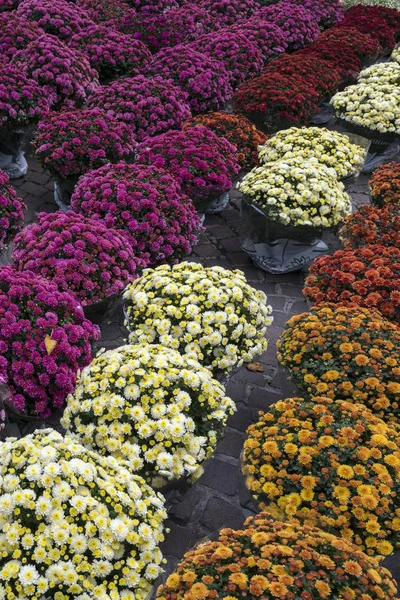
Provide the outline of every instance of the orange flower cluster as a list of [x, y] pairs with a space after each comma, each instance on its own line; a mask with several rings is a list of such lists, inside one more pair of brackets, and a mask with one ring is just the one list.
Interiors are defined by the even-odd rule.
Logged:
[[218, 599], [229, 600], [259, 598], [263, 600], [294, 599], [309, 600], [320, 599], [363, 600], [390, 599], [396, 597], [396, 587], [389, 571], [379, 565], [379, 561], [358, 550], [350, 541], [338, 538], [319, 529], [294, 523], [275, 522], [265, 513], [246, 520], [243, 530], [224, 529], [220, 533], [218, 541], [204, 543], [186, 554], [176, 570], [157, 591], [157, 600], [193, 600]]
[[398, 207], [394, 205], [389, 205], [380, 209], [373, 206], [362, 206], [354, 213], [348, 216], [340, 232], [340, 238], [345, 246], [355, 248], [371, 244], [380, 244], [386, 246], [395, 246], [400, 247], [400, 212]]
[[372, 199], [375, 203], [382, 206], [386, 204], [400, 204], [400, 162], [392, 162], [377, 167], [369, 181], [370, 188]]
[[198, 125], [202, 125], [211, 130], [219, 136], [224, 137], [237, 148], [237, 152], [236, 157], [242, 169], [250, 169], [255, 166], [259, 166], [258, 153], [257, 147], [264, 144], [268, 138], [264, 133], [260, 131], [253, 125], [249, 119], [235, 115], [222, 111], [218, 112], [213, 112], [197, 116], [184, 125], [183, 129]]
[[347, 399], [367, 405], [378, 415], [393, 418], [400, 415], [400, 328], [383, 318], [378, 312], [355, 306], [344, 307], [340, 305], [328, 304], [314, 307], [311, 312], [293, 316], [288, 322], [278, 343], [278, 360], [289, 369], [298, 387], [312, 396], [324, 395], [334, 399]]
[[394, 424], [388, 425], [363, 405], [342, 401], [334, 401], [326, 397], [316, 397], [311, 400], [295, 398], [275, 403], [266, 414], [260, 413], [260, 420], [248, 428], [244, 449], [242, 463], [247, 485], [261, 508], [279, 520], [301, 519], [308, 524], [330, 529], [344, 538], [349, 539], [368, 554], [389, 555], [400, 548], [400, 425]]

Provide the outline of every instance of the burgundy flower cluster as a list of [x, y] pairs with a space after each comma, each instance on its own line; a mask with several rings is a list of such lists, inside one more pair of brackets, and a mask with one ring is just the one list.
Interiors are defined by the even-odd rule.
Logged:
[[8, 245], [22, 228], [24, 223], [24, 214], [26, 207], [21, 198], [17, 197], [15, 189], [10, 185], [8, 175], [0, 170], [0, 250], [8, 246]]
[[124, 122], [130, 127], [135, 139], [142, 142], [146, 137], [157, 135], [172, 129], [180, 129], [185, 121], [192, 116], [186, 93], [180, 88], [158, 76], [152, 78], [139, 75], [135, 77], [118, 80], [109, 85], [98, 88], [88, 101], [89, 108], [97, 106], [120, 121]]
[[338, 27], [353, 27], [362, 33], [366, 33], [377, 39], [383, 48], [393, 48], [396, 44], [396, 35], [400, 30], [400, 11], [383, 6], [372, 6], [359, 4], [346, 11], [345, 16]]
[[197, 232], [200, 226], [200, 219], [190, 199], [184, 195], [179, 185], [172, 175], [157, 167], [138, 164], [133, 165], [122, 163], [107, 165], [80, 178], [71, 200], [71, 208], [77, 212], [86, 216], [102, 218], [108, 227], [123, 231], [136, 254], [144, 261], [145, 265], [153, 267], [164, 262], [175, 263], [183, 254], [189, 254], [197, 240]]
[[79, 176], [88, 171], [99, 167], [109, 162], [116, 163], [122, 159], [133, 155], [136, 146], [130, 127], [104, 111], [96, 108], [84, 110], [77, 109], [60, 113], [56, 112], [50, 112], [41, 120], [33, 137], [32, 144], [37, 158], [55, 179], [60, 179]]
[[85, 10], [76, 7], [73, 3], [66, 0], [22, 0], [18, 7], [17, 12], [19, 15], [37, 23], [47, 34], [55, 35], [61, 39], [66, 40], [70, 39], [72, 35], [78, 33], [84, 28], [94, 24]]
[[119, 293], [139, 274], [138, 270], [143, 266], [141, 260], [135, 257], [132, 249], [122, 233], [109, 228], [103, 221], [83, 216], [72, 211], [64, 212], [59, 211], [52, 214], [42, 213], [38, 214], [38, 222], [28, 226], [15, 238], [15, 245], [12, 256], [16, 268], [21, 271], [30, 271], [55, 283], [60, 290], [73, 293], [83, 306], [90, 306]]
[[151, 58], [150, 52], [145, 45], [139, 40], [135, 39], [131, 36], [114, 30], [105, 25], [93, 25], [74, 35], [71, 41], [71, 47], [79, 49], [87, 54], [90, 60], [90, 64], [98, 73], [101, 82], [106, 82], [119, 77], [129, 75], [133, 76], [140, 73]]
[[17, 52], [12, 59], [12, 64], [25, 72], [27, 76], [33, 78], [43, 87], [45, 96], [56, 94], [57, 102], [57, 107], [64, 105], [69, 107], [82, 106], [88, 95], [98, 87], [99, 83], [97, 72], [92, 68], [86, 55], [69, 47], [55, 36], [45, 34], [28, 44], [26, 48]]
[[10, 401], [17, 411], [45, 418], [62, 407], [68, 394], [73, 392], [75, 386], [77, 371], [83, 368], [91, 362], [94, 342], [100, 337], [99, 329], [84, 317], [83, 310], [72, 294], [59, 291], [56, 285], [39, 277], [28, 271], [17, 272], [10, 266], [0, 267], [0, 369], [6, 373], [8, 387], [11, 393]]
[[350, 50], [354, 53], [361, 59], [377, 56], [381, 52], [381, 47], [378, 40], [369, 34], [360, 32], [359, 30], [354, 27], [347, 27], [337, 27], [324, 31], [318, 38], [318, 42], [322, 45], [325, 43], [333, 43], [340, 47], [344, 45], [346, 49]]
[[2, 56], [9, 61], [17, 51], [25, 48], [31, 42], [45, 33], [38, 24], [20, 16], [16, 11], [8, 13], [0, 13], [0, 51]]

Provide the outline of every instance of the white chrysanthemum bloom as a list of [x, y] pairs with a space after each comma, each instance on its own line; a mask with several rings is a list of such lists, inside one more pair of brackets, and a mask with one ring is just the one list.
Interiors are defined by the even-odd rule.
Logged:
[[[162, 558], [158, 546], [163, 539], [162, 528], [166, 514], [163, 497], [155, 492], [139, 477], [126, 468], [126, 464], [111, 457], [104, 457], [86, 448], [68, 436], [63, 437], [53, 430], [40, 430], [20, 440], [9, 439], [0, 445], [0, 508], [2, 519], [0, 579], [0, 597], [9, 600], [67, 597], [71, 600], [128, 599], [126, 592], [129, 585], [136, 600], [144, 600], [151, 588], [155, 572], [160, 573]], [[5, 490], [3, 483], [14, 488], [12, 494]], [[44, 449], [52, 449], [47, 457]], [[18, 483], [15, 487], [14, 477]]]
[[[258, 147], [260, 163], [275, 162], [292, 158], [309, 159], [314, 159], [328, 167], [334, 168], [339, 179], [351, 175], [359, 170], [365, 162], [367, 150], [350, 141], [349, 137], [345, 134], [318, 127], [294, 127], [280, 131], [266, 141], [265, 145]], [[290, 182], [285, 182], [284, 178], [276, 180], [277, 186], [273, 192], [279, 192], [279, 185], [285, 190], [291, 190]], [[302, 193], [310, 191], [305, 183], [298, 182], [297, 190]]]
[[400, 65], [396, 62], [388, 62], [386, 63], [380, 63], [369, 67], [361, 71], [358, 78], [361, 83], [377, 85], [390, 84], [400, 86]]
[[[214, 451], [217, 441], [216, 431], [221, 434], [228, 417], [235, 409], [234, 403], [226, 397], [224, 388], [199, 362], [168, 348], [154, 345], [132, 346], [127, 345], [98, 355], [78, 378], [76, 392], [91, 408], [87, 411], [80, 411], [80, 404], [74, 401], [74, 394], [69, 397], [62, 422], [67, 431], [76, 434], [84, 444], [104, 455], [112, 454], [117, 459], [123, 458], [129, 463], [131, 470], [140, 474], [154, 487], [180, 477], [191, 475]], [[98, 392], [90, 385], [93, 380], [108, 383], [104, 388], [104, 395], [113, 398], [121, 371], [114, 371], [111, 378], [107, 367], [109, 363], [118, 364], [123, 371], [126, 382], [125, 389], [119, 389], [123, 402], [116, 408], [113, 402], [98, 403]], [[75, 502], [75, 508], [78, 512], [86, 509], [80, 496]], [[82, 467], [72, 461], [72, 467], [81, 473]], [[213, 432], [212, 437], [208, 438], [207, 431]]]

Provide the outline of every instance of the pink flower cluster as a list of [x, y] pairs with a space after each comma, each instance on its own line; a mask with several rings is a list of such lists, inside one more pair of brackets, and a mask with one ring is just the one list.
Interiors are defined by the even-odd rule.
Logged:
[[223, 63], [183, 45], [178, 45], [171, 48], [164, 49], [155, 55], [147, 70], [150, 75], [159, 75], [166, 79], [171, 79], [184, 90], [188, 93], [190, 105], [193, 112], [198, 113], [224, 108], [232, 96], [233, 91], [229, 81], [229, 75]]
[[[6, 372], [7, 382], [11, 395], [10, 399], [15, 409], [26, 414], [47, 417], [62, 407], [68, 394], [74, 391], [77, 371], [83, 368], [91, 362], [94, 342], [100, 337], [99, 329], [84, 317], [83, 310], [72, 294], [59, 291], [55, 284], [38, 277], [29, 271], [17, 272], [10, 266], [0, 267], [0, 371]], [[46, 339], [52, 340], [53, 350], [46, 349]]]
[[71, 46], [85, 52], [89, 57], [91, 66], [97, 70], [101, 82], [106, 82], [119, 77], [128, 75], [133, 76], [140, 73], [148, 62], [151, 60], [151, 55], [145, 44], [129, 35], [111, 29], [106, 25], [92, 25], [72, 37]]
[[287, 36], [288, 47], [288, 51], [299, 49], [312, 42], [319, 35], [320, 31], [316, 15], [312, 13], [302, 6], [285, 2], [280, 2], [276, 4], [263, 7], [253, 16], [253, 20], [264, 19], [279, 26]]
[[119, 26], [124, 24], [125, 19], [133, 23], [137, 13], [123, 0], [76, 0], [76, 6], [80, 9], [84, 9], [92, 20], [96, 23], [102, 23], [107, 22], [107, 25], [116, 29], [120, 30]]
[[96, 108], [84, 110], [77, 109], [60, 113], [56, 112], [50, 112], [41, 120], [34, 134], [32, 142], [36, 157], [51, 174], [56, 179], [80, 176], [90, 170], [95, 169], [109, 162], [115, 163], [122, 159], [133, 155], [136, 145], [129, 127], [104, 111]]
[[29, 78], [14, 65], [6, 63], [0, 63], [0, 133], [3, 126], [8, 129], [27, 124], [49, 110], [49, 100], [51, 103], [51, 98], [46, 97], [42, 89], [35, 80]]
[[52, 214], [42, 213], [38, 214], [38, 222], [28, 226], [15, 238], [15, 245], [12, 257], [16, 267], [20, 271], [29, 270], [55, 283], [60, 290], [72, 292], [83, 306], [90, 306], [121, 292], [127, 284], [138, 276], [138, 269], [142, 267], [142, 261], [135, 257], [124, 235], [120, 232], [109, 228], [103, 221], [82, 216], [71, 211], [65, 212], [58, 211]]
[[216, 29], [233, 25], [242, 19], [246, 19], [252, 16], [259, 8], [259, 3], [254, 0], [202, 0], [201, 6], [207, 10], [214, 21]]
[[24, 213], [26, 207], [21, 198], [17, 197], [15, 189], [10, 185], [8, 175], [0, 170], [0, 250], [8, 246], [18, 232], [22, 229], [24, 222]]
[[138, 147], [137, 163], [148, 164], [163, 168], [173, 175], [180, 184], [183, 192], [193, 200], [195, 206], [200, 204], [206, 200], [215, 198], [232, 187], [232, 177], [239, 172], [240, 168], [236, 158], [236, 148], [226, 140], [205, 127], [197, 126], [180, 131], [171, 131], [153, 138], [149, 138]]
[[15, 11], [8, 13], [0, 13], [0, 51], [2, 56], [10, 60], [17, 51], [23, 49], [32, 41], [43, 35], [44, 31], [40, 28], [38, 24], [22, 17]]
[[86, 55], [69, 47], [55, 36], [46, 34], [33, 41], [23, 50], [16, 52], [11, 63], [26, 72], [27, 76], [33, 78], [43, 87], [45, 96], [56, 94], [58, 108], [62, 105], [71, 107], [83, 105], [88, 95], [95, 90], [99, 83], [97, 72], [92, 68]]
[[88, 106], [93, 107], [97, 106], [119, 120], [127, 124], [131, 129], [135, 139], [142, 142], [146, 137], [157, 135], [172, 129], [181, 129], [182, 125], [190, 118], [191, 112], [186, 93], [180, 88], [158, 76], [152, 78], [139, 75], [133, 78], [127, 78], [116, 81], [107, 86], [100, 87], [90, 98]]
[[291, 3], [301, 6], [308, 10], [310, 13], [314, 15], [321, 29], [330, 28], [343, 19], [344, 13], [343, 4], [338, 0], [290, 0]]
[[84, 10], [78, 8], [72, 3], [66, 0], [22, 0], [18, 7], [17, 12], [19, 15], [37, 23], [46, 33], [55, 35], [61, 39], [66, 40], [70, 39], [72, 35], [89, 26], [93, 23]]
[[271, 23], [266, 19], [255, 18], [251, 18], [245, 21], [241, 21], [237, 24], [230, 27], [230, 31], [240, 33], [246, 37], [248, 41], [257, 46], [261, 52], [264, 61], [266, 62], [275, 56], [286, 51], [288, 45], [287, 34], [278, 25]]
[[246, 79], [257, 76], [262, 70], [264, 66], [264, 61], [262, 53], [258, 46], [249, 40], [247, 36], [240, 31], [221, 30], [200, 37], [189, 45], [196, 51], [202, 52], [223, 63], [228, 72], [232, 88], [235, 89], [237, 85]]
[[119, 163], [115, 165], [107, 165], [80, 178], [71, 200], [71, 208], [85, 216], [102, 218], [109, 228], [122, 230], [125, 234], [136, 254], [141, 257], [147, 267], [153, 267], [164, 262], [175, 263], [183, 254], [189, 254], [197, 241], [197, 231], [200, 226], [200, 219], [190, 199], [183, 194], [179, 185], [172, 175], [163, 170], [153, 166]]

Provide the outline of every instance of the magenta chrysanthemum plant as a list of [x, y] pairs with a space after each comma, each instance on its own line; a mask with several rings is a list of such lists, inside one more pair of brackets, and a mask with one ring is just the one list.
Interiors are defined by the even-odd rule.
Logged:
[[89, 26], [93, 23], [88, 14], [81, 8], [77, 8], [73, 3], [66, 0], [22, 0], [18, 6], [17, 13], [26, 18], [37, 23], [48, 34], [55, 35], [61, 39], [66, 40], [70, 39], [72, 35], [78, 33], [83, 29]]
[[241, 170], [236, 158], [236, 148], [226, 140], [205, 127], [197, 126], [181, 131], [170, 131], [164, 134], [145, 140], [139, 147], [136, 159], [137, 163], [148, 164], [163, 168], [173, 175], [180, 184], [184, 193], [191, 198], [196, 206], [210, 199], [214, 199], [231, 188], [232, 184], [232, 177]]
[[176, 0], [128, 0], [128, 2], [133, 8], [139, 12], [148, 13], [160, 13], [164, 11], [168, 11], [170, 9], [176, 8], [179, 6], [179, 2]]
[[229, 75], [223, 63], [183, 45], [178, 45], [171, 48], [163, 49], [155, 55], [147, 70], [150, 75], [159, 75], [166, 79], [170, 79], [188, 93], [190, 105], [193, 112], [198, 113], [224, 108], [227, 102], [231, 99], [233, 92], [229, 79]]
[[200, 219], [192, 202], [183, 192], [174, 177], [162, 169], [148, 165], [119, 163], [115, 165], [107, 165], [95, 171], [91, 171], [80, 178], [71, 200], [71, 209], [85, 216], [102, 218], [109, 228], [123, 230], [136, 254], [145, 262], [145, 266], [155, 266], [162, 263], [175, 263], [182, 256], [191, 252], [192, 248], [197, 242], [197, 233], [200, 228]]
[[314, 41], [320, 32], [317, 16], [302, 6], [285, 2], [280, 2], [277, 4], [266, 6], [262, 8], [253, 15], [253, 20], [264, 19], [279, 26], [287, 36], [288, 50], [297, 50]]
[[69, 107], [82, 106], [86, 100], [88, 95], [94, 91], [99, 85], [98, 74], [90, 65], [89, 59], [84, 53], [70, 48], [63, 42], [53, 35], [45, 34], [28, 44], [26, 48], [16, 53], [11, 62], [26, 73], [28, 77], [35, 79], [44, 89], [45, 96], [56, 94], [58, 108], [63, 105]]
[[16, 11], [6, 13], [0, 13], [0, 55], [9, 61], [17, 51], [25, 48], [31, 42], [44, 34], [43, 30], [37, 23], [20, 16]]
[[207, 10], [215, 22], [216, 24], [216, 28], [226, 27], [234, 24], [243, 19], [250, 18], [259, 8], [259, 3], [254, 0], [202, 0], [201, 5], [203, 7]]
[[33, 122], [49, 110], [49, 104], [54, 100], [55, 96], [46, 97], [40, 85], [34, 80], [29, 78], [14, 65], [5, 62], [0, 64], [0, 134], [2, 128], [13, 129], [16, 127], [26, 126]]
[[24, 214], [26, 207], [21, 198], [17, 197], [15, 189], [10, 185], [8, 175], [0, 170], [0, 251], [7, 247], [19, 231], [23, 228], [24, 220]]
[[228, 31], [238, 32], [246, 37], [248, 41], [256, 45], [259, 49], [265, 62], [283, 52], [285, 52], [288, 46], [287, 34], [278, 25], [271, 23], [266, 19], [251, 18], [245, 21], [240, 21], [235, 25], [230, 26]]
[[91, 66], [97, 70], [101, 82], [106, 82], [121, 76], [133, 76], [140, 73], [151, 59], [150, 52], [143, 42], [128, 35], [112, 29], [106, 25], [92, 25], [72, 37], [71, 42], [71, 46], [85, 52], [89, 56]]
[[91, 19], [96, 23], [106, 23], [111, 27], [120, 30], [118, 25], [123, 26], [126, 18], [128, 22], [133, 23], [136, 15], [136, 12], [123, 0], [76, 0], [76, 6], [85, 10]]
[[41, 163], [56, 180], [72, 177], [77, 177], [91, 170], [110, 162], [115, 163], [125, 158], [133, 156], [136, 146], [130, 127], [104, 111], [95, 108], [83, 110], [77, 109], [60, 113], [56, 112], [50, 112], [41, 120], [33, 136], [32, 143], [36, 156]]
[[7, 11], [11, 11], [17, 8], [18, 4], [18, 0], [0, 0], [0, 12]]
[[149, 77], [139, 75], [133, 78], [127, 78], [116, 81], [107, 86], [101, 86], [91, 97], [88, 104], [89, 107], [98, 107], [130, 127], [135, 139], [141, 141], [150, 136], [154, 136], [173, 129], [181, 129], [183, 124], [190, 118], [191, 112], [187, 94], [180, 88], [159, 76]]
[[243, 80], [254, 77], [260, 74], [264, 66], [264, 60], [260, 48], [250, 40], [245, 34], [238, 31], [221, 30], [199, 37], [196, 41], [191, 43], [190, 47], [199, 52], [202, 52], [223, 63], [228, 72], [231, 85], [234, 90]]
[[28, 226], [16, 237], [12, 258], [17, 269], [21, 271], [28, 270], [54, 282], [60, 290], [72, 292], [83, 306], [90, 306], [121, 292], [127, 284], [136, 278], [142, 265], [141, 259], [136, 258], [123, 233], [110, 228], [101, 220], [82, 216], [71, 211], [65, 212], [58, 211], [52, 214], [42, 213], [38, 214], [38, 222]]
[[302, 6], [314, 15], [320, 27], [323, 29], [333, 26], [344, 18], [344, 7], [340, 0], [290, 0], [291, 3]]
[[83, 309], [72, 294], [59, 291], [56, 285], [27, 271], [19, 272], [8, 265], [0, 268], [0, 371], [5, 372], [10, 393], [9, 401], [16, 410], [26, 414], [47, 418], [55, 411], [63, 407], [67, 395], [73, 392], [75, 386], [77, 373], [91, 362], [94, 342], [99, 338], [99, 329], [84, 317]]

